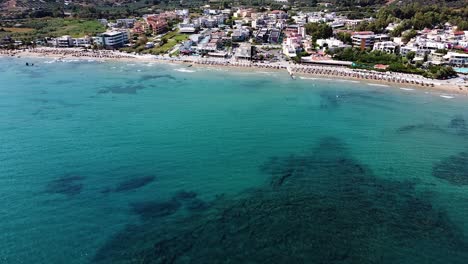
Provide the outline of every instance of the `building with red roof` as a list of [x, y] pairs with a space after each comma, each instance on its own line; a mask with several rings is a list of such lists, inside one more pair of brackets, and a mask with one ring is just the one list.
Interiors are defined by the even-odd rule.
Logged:
[[155, 34], [160, 34], [166, 32], [168, 29], [168, 24], [166, 20], [166, 19], [163, 18], [158, 16], [148, 16], [146, 20], [150, 28], [153, 32]]

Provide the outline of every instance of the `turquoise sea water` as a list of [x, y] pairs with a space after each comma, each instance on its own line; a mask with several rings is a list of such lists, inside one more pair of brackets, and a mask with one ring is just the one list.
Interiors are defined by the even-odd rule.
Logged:
[[[337, 80], [301, 79], [291, 80], [286, 73], [237, 71], [226, 69], [187, 67], [180, 65], [115, 62], [103, 63], [80, 61], [55, 62], [51, 60], [0, 58], [0, 263], [381, 263], [466, 263], [468, 256], [468, 122], [468, 97], [416, 90], [392, 88]], [[35, 63], [33, 67], [24, 66], [26, 61]]]

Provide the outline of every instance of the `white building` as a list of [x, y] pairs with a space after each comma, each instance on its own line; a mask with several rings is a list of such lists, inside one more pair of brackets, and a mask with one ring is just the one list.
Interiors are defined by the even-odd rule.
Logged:
[[348, 19], [344, 20], [345, 25], [349, 27], [354, 27], [360, 24], [365, 20], [362, 19]]
[[350, 46], [345, 44], [342, 41], [334, 38], [330, 38], [328, 39], [317, 39], [316, 43], [321, 47], [325, 47], [326, 45], [329, 49], [344, 48], [348, 47]]
[[298, 39], [288, 37], [285, 42], [284, 41], [282, 48], [284, 56], [285, 55], [289, 57], [290, 58], [292, 58], [297, 56], [297, 49], [301, 48], [300, 47], [300, 45], [297, 40]]
[[311, 23], [317, 23], [326, 22], [326, 19], [320, 16], [321, 17], [311, 16], [313, 17], [308, 17], [308, 22]]
[[425, 49], [434, 50], [440, 49], [444, 49], [448, 48], [448, 47], [447, 43], [440, 41], [438, 41], [433, 39], [429, 39], [422, 36], [418, 36], [417, 38], [416, 36], [414, 43], [421, 48]]
[[179, 24], [179, 32], [182, 33], [186, 33], [190, 34], [191, 33], [195, 33], [197, 29], [194, 24]]
[[231, 9], [224, 9], [220, 11], [222, 12], [221, 13], [225, 15], [230, 15], [231, 13]]
[[300, 24], [302, 25], [307, 23], [307, 16], [305, 15], [298, 15], [296, 16], [292, 16], [292, 18], [295, 22], [296, 24]]
[[333, 13], [328, 13], [324, 15], [325, 19], [328, 19], [326, 20], [331, 21], [335, 20], [336, 16], [337, 17], [335, 12], [331, 12]]
[[418, 48], [414, 46], [402, 46], [400, 49], [400, 53], [402, 56], [406, 56], [409, 52], [412, 52], [417, 53]]
[[124, 19], [117, 19], [116, 22], [117, 27], [129, 28], [133, 28], [134, 25], [137, 20], [133, 18], [126, 18]]
[[460, 41], [459, 40], [458, 45], [464, 48], [468, 48], [468, 38], [467, 40]]
[[74, 43], [72, 37], [67, 35], [55, 39], [55, 46], [58, 47], [62, 47], [60, 48], [67, 47], [73, 47]]
[[328, 22], [328, 25], [332, 27], [333, 28], [337, 28], [344, 27], [345, 25], [345, 23], [343, 21], [339, 20], [334, 20], [336, 21]]
[[393, 40], [393, 42], [401, 46], [402, 45], [404, 44], [403, 39], [402, 37], [394, 37]]
[[86, 36], [82, 38], [74, 38], [73, 40], [74, 46], [79, 47], [90, 47], [92, 43], [92, 39], [90, 37]]
[[244, 28], [239, 28], [237, 29], [236, 29], [232, 32], [231, 37], [232, 41], [236, 42], [240, 42], [244, 41], [248, 38], [249, 34], [249, 33], [248, 29]]
[[182, 33], [195, 33], [199, 27], [198, 24], [192, 23], [191, 23], [189, 19], [184, 19], [184, 21], [183, 22], [179, 24], [179, 32]]
[[188, 17], [189, 15], [189, 10], [187, 9], [184, 9], [180, 10], [175, 10], [176, 15], [182, 17]]
[[355, 47], [358, 47], [363, 50], [367, 48], [373, 47], [373, 46], [375, 42], [375, 35], [373, 34], [357, 34], [352, 36], [352, 42]]
[[468, 65], [468, 54], [463, 53], [449, 52], [444, 56], [444, 59], [450, 64], [460, 66], [464, 66]]
[[399, 25], [398, 23], [391, 23], [384, 29], [389, 32], [390, 32], [396, 29]]
[[239, 47], [236, 51], [235, 53], [235, 57], [239, 59], [248, 59], [250, 60], [252, 56], [252, 45], [248, 43], [241, 43]]
[[396, 49], [398, 46], [397, 44], [391, 41], [385, 41], [381, 42], [374, 43], [373, 50], [377, 50], [389, 53], [395, 53]]
[[109, 49], [113, 49], [122, 47], [124, 44], [128, 42], [128, 32], [120, 31], [109, 31], [101, 34], [96, 37], [95, 40], [97, 43], [99, 45]]

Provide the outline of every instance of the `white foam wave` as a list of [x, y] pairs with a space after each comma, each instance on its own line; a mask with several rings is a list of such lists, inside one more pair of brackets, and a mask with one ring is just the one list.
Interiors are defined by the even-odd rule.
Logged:
[[66, 63], [81, 62], [83, 61], [94, 62], [94, 60], [88, 60], [72, 59], [52, 59], [54, 60], [46, 61], [43, 63], [49, 64], [61, 62], [59, 63]]
[[66, 59], [62, 60], [59, 60], [59, 61], [68, 63], [71, 62], [80, 62], [80, 60], [78, 59]]
[[447, 99], [453, 99], [454, 97], [453, 96], [445, 95], [440, 95], [440, 97]]
[[190, 70], [183, 68], [177, 68], [179, 69], [175, 69], [175, 71], [187, 73], [191, 73], [196, 72], [194, 70]]
[[339, 79], [336, 81], [341, 82], [357, 83], [361, 83], [359, 81], [351, 80]]
[[367, 85], [371, 86], [382, 87], [389, 87], [389, 85], [381, 84], [368, 83]]
[[299, 77], [300, 79], [311, 80], [325, 80], [330, 81], [333, 79], [326, 78], [322, 78], [306, 77], [301, 77], [303, 76]]

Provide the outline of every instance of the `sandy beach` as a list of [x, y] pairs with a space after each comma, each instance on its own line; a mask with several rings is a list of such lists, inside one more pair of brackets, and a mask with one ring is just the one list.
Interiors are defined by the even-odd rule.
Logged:
[[246, 60], [241, 60], [218, 58], [208, 58], [192, 56], [175, 57], [152, 55], [137, 55], [124, 53], [116, 51], [103, 50], [97, 51], [68, 48], [64, 49], [56, 48], [34, 48], [36, 49], [18, 50], [0, 50], [0, 56], [19, 57], [50, 58], [61, 60], [78, 59], [87, 60], [110, 61], [154, 62], [159, 63], [178, 63], [195, 66], [222, 67], [229, 67], [238, 69], [280, 71], [289, 71], [301, 79], [312, 79], [316, 78], [327, 79], [337, 79], [363, 82], [384, 87], [411, 87], [430, 90], [435, 90], [446, 93], [459, 94], [464, 94], [468, 96], [468, 82], [462, 78], [458, 78], [449, 80], [435, 80], [416, 75], [392, 72], [381, 72], [357, 69], [335, 66], [325, 66], [301, 64], [295, 64], [287, 62], [265, 63], [253, 62]]

